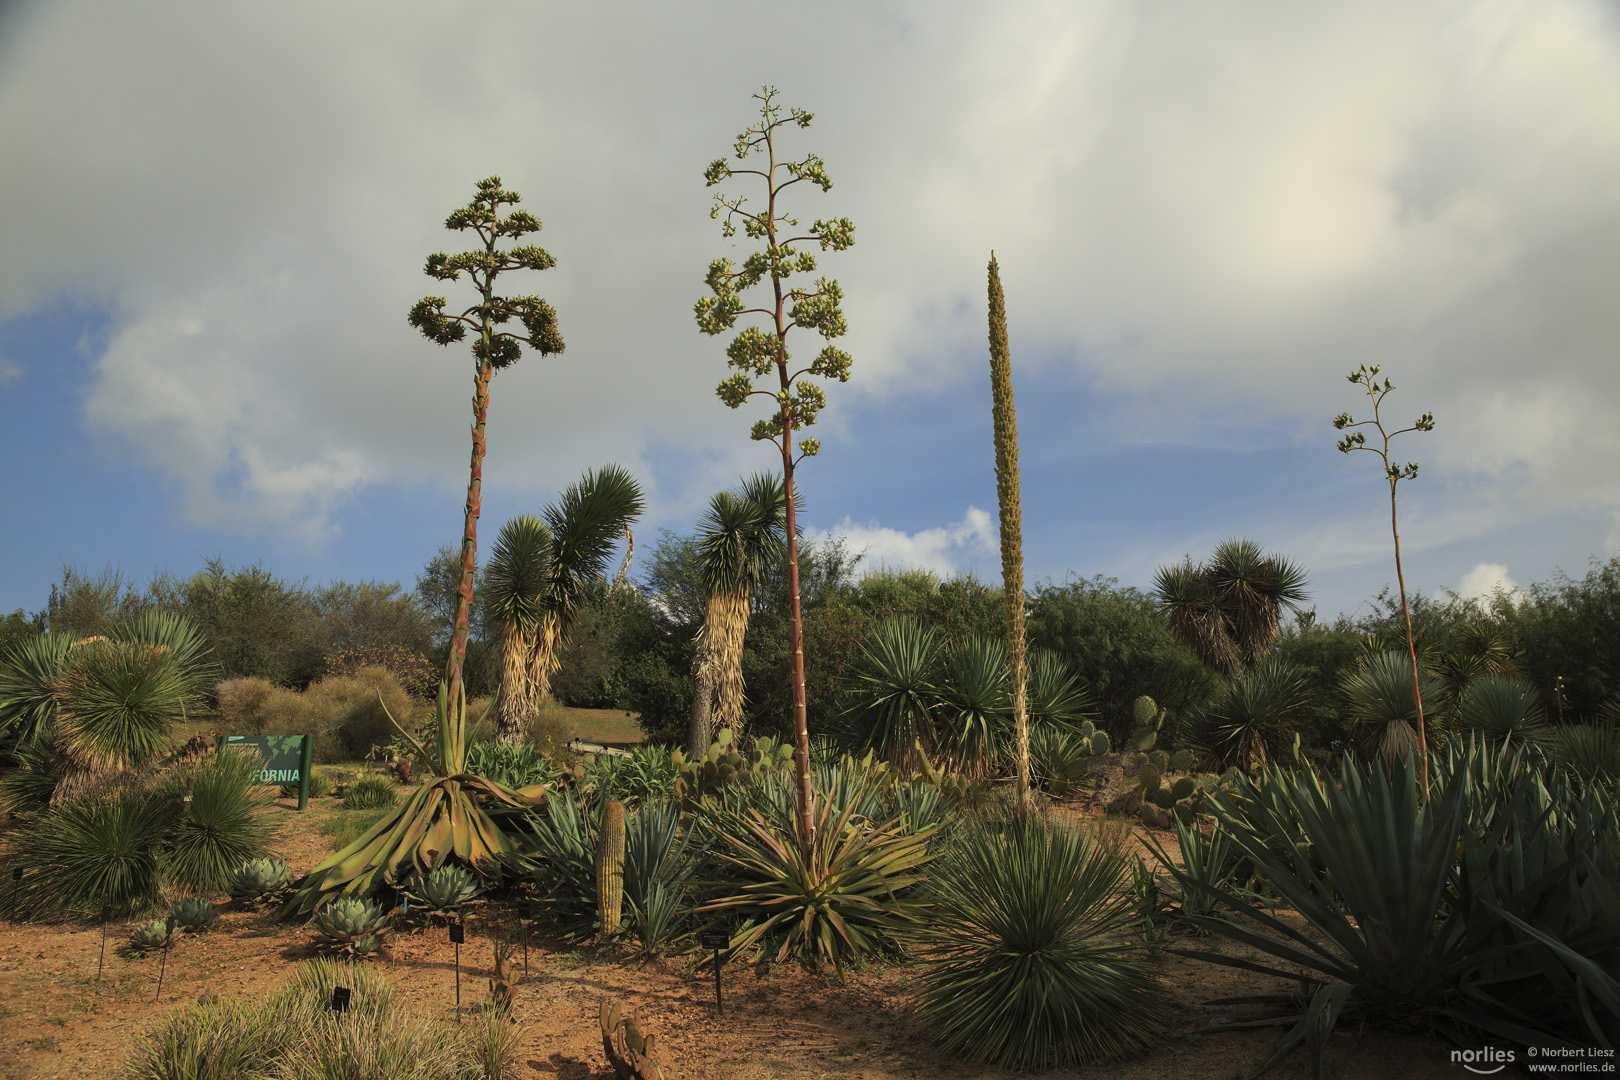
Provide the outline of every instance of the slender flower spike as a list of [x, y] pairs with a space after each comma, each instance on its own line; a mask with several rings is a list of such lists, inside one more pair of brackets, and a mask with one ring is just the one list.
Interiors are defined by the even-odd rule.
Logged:
[[1412, 431], [1426, 432], [1434, 429], [1434, 414], [1425, 412], [1410, 427], [1392, 432], [1386, 430], [1381, 420], [1380, 407], [1383, 398], [1396, 387], [1386, 375], [1381, 385], [1376, 378], [1380, 367], [1363, 365], [1347, 376], [1347, 380], [1366, 389], [1374, 409], [1374, 419], [1357, 423], [1348, 413], [1341, 413], [1334, 421], [1335, 429], [1374, 427], [1383, 439], [1382, 448], [1367, 447], [1364, 432], [1353, 431], [1338, 442], [1338, 449], [1345, 454], [1357, 449], [1367, 450], [1380, 456], [1390, 488], [1391, 524], [1403, 618], [1405, 623], [1417, 713], [1420, 755], [1422, 760], [1424, 793], [1426, 798], [1430, 787], [1426, 732], [1411, 616], [1404, 585], [1397, 516], [1396, 491], [1398, 481], [1417, 478], [1419, 465], [1414, 461], [1401, 466], [1393, 462], [1389, 453], [1391, 440], [1397, 435]]

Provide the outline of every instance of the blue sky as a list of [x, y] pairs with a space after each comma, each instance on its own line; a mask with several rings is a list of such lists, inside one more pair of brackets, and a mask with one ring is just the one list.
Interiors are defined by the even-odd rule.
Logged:
[[910, 3], [528, 6], [499, 9], [503, 32], [477, 57], [447, 32], [474, 4], [103, 5], [68, 2], [7, 6], [0, 28], [0, 443], [5, 453], [0, 610], [40, 608], [62, 566], [190, 573], [209, 555], [295, 578], [410, 581], [437, 547], [457, 539], [466, 474], [471, 356], [414, 337], [403, 314], [438, 285], [420, 273], [425, 254], [461, 245], [441, 222], [490, 173], [524, 195], [559, 266], [511, 285], [555, 304], [568, 350], [497, 375], [492, 391], [483, 528], [538, 507], [585, 469], [618, 460], [650, 489], [639, 541], [688, 528], [712, 492], [773, 461], [746, 433], [758, 410], [728, 411], [715, 397], [725, 342], [699, 334], [690, 311], [711, 258], [743, 255], [709, 218], [702, 172], [754, 118], [761, 83], [816, 114], [810, 129], [784, 131], [785, 152], [825, 158], [833, 190], [791, 189], [790, 212], [855, 220], [856, 245], [819, 261], [845, 290], [851, 382], [829, 387], [820, 454], [799, 473], [811, 533], [841, 532], [871, 561], [998, 576], [985, 327], [985, 262], [994, 247], [1006, 286], [1022, 452], [1028, 578], [1105, 575], [1147, 588], [1157, 566], [1243, 535], [1304, 565], [1320, 612], [1357, 611], [1393, 577], [1386, 487], [1370, 454], [1339, 455], [1331, 417], [1368, 411], [1344, 375], [1362, 362], [1383, 364], [1398, 386], [1386, 407], [1400, 425], [1433, 410], [1438, 428], [1395, 444], [1423, 472], [1400, 490], [1408, 586], [1430, 593], [1543, 580], [1620, 552], [1620, 307], [1609, 296], [1620, 265], [1620, 29], [1612, 3], [1367, 3], [1323, 13], [1236, 2], [1164, 13], [1132, 3]]

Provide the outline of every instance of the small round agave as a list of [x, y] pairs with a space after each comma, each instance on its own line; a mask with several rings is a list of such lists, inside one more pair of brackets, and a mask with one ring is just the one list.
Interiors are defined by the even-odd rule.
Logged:
[[477, 899], [480, 889], [477, 880], [462, 867], [446, 864], [424, 876], [419, 872], [413, 874], [403, 888], [408, 901], [408, 908], [418, 910], [423, 916], [446, 915], [472, 904], [482, 902]]
[[212, 902], [202, 898], [188, 898], [177, 901], [171, 906], [169, 914], [175, 921], [180, 929], [187, 931], [199, 931], [211, 925], [219, 916], [219, 911]]
[[167, 920], [159, 918], [137, 925], [131, 936], [131, 940], [136, 949], [146, 951], [161, 949], [180, 937], [185, 931], [177, 924], [171, 937]]
[[230, 888], [232, 898], [251, 905], [273, 901], [289, 890], [292, 883], [292, 875], [287, 865], [278, 858], [265, 857], [248, 861], [235, 872]]
[[381, 945], [381, 937], [386, 928], [386, 915], [373, 903], [355, 898], [340, 898], [329, 903], [317, 911], [314, 918], [318, 947], [327, 952], [364, 956], [374, 954]]

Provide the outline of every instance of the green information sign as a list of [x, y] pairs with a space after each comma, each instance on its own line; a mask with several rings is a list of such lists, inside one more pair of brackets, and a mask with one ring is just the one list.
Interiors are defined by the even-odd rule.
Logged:
[[222, 736], [221, 751], [255, 752], [264, 764], [255, 779], [258, 783], [283, 786], [296, 784], [299, 789], [298, 810], [304, 810], [307, 805], [309, 778], [312, 767], [313, 739], [312, 735], [274, 736], [232, 736]]

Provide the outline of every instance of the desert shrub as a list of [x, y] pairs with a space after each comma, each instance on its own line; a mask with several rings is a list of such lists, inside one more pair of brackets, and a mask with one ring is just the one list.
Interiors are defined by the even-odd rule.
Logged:
[[262, 734], [269, 715], [274, 706], [271, 701], [276, 695], [290, 693], [262, 677], [252, 676], [222, 680], [216, 687], [216, 707], [223, 729], [230, 734]]
[[[492, 1010], [459, 1025], [406, 1011], [385, 979], [374, 970], [320, 960], [298, 965], [284, 990], [260, 1001], [231, 998], [177, 1007], [139, 1040], [120, 1074], [122, 1080], [190, 1080], [205, 1076], [230, 1076], [240, 1080], [310, 1080], [337, 1077], [389, 1078], [393, 1080], [505, 1080], [518, 1075], [516, 1028]], [[340, 1015], [328, 1007], [337, 984], [351, 989], [349, 1009]]]
[[1553, 743], [1558, 763], [1582, 776], [1602, 781], [1611, 782], [1620, 777], [1620, 728], [1607, 725], [1583, 725], [1571, 724], [1555, 728]]
[[530, 718], [525, 728], [525, 738], [539, 748], [549, 744], [553, 748], [563, 748], [574, 737], [573, 724], [569, 719], [567, 709], [554, 697], [547, 695], [540, 703], [534, 716]]
[[635, 748], [628, 756], [601, 754], [588, 758], [584, 784], [595, 790], [599, 799], [619, 799], [631, 806], [674, 796], [677, 770], [668, 750], [659, 746], [644, 745]]
[[550, 923], [570, 933], [588, 933], [596, 918], [595, 867], [595, 848], [604, 800], [582, 803], [570, 789], [547, 793], [545, 814], [524, 811], [525, 848], [534, 853], [537, 865], [532, 879], [543, 907], [542, 914]]
[[389, 719], [389, 713], [401, 724], [409, 724], [414, 716], [414, 704], [393, 673], [383, 666], [361, 668], [352, 676], [329, 677], [312, 686], [308, 692], [316, 701], [321, 727], [339, 733], [353, 757], [364, 757], [375, 745], [385, 745], [393, 740], [396, 731]]
[[208, 756], [199, 767], [173, 772], [159, 791], [173, 801], [189, 790], [190, 800], [165, 840], [164, 875], [167, 880], [193, 892], [211, 894], [226, 891], [236, 868], [245, 862], [269, 854], [270, 826], [264, 814], [272, 799], [271, 789], [253, 780], [262, 763], [254, 754], [219, 753]]
[[[312, 799], [324, 797], [331, 792], [333, 780], [326, 771], [317, 769], [312, 769], [309, 776], [308, 797]], [[281, 786], [278, 793], [282, 798], [297, 798], [299, 791], [299, 784], [290, 784]]]
[[371, 775], [362, 778], [349, 785], [344, 792], [342, 803], [345, 810], [364, 810], [392, 808], [398, 800], [393, 782], [386, 777]]
[[441, 674], [420, 651], [401, 644], [368, 644], [348, 647], [327, 658], [326, 677], [356, 675], [365, 668], [382, 667], [393, 673], [403, 689], [417, 699], [431, 700], [436, 693]]
[[1130, 867], [1117, 834], [1066, 827], [1038, 818], [989, 822], [969, 833], [933, 870], [931, 916], [916, 934], [923, 965], [920, 1014], [944, 1050], [965, 1060], [994, 1062], [1005, 1068], [1029, 1069], [1116, 1058], [1142, 1050], [1170, 1016], [1164, 992], [1129, 938], [1136, 917], [1130, 892], [1123, 888]]
[[24, 871], [22, 902], [26, 908], [38, 914], [55, 915], [98, 910], [106, 902], [122, 913], [138, 911], [156, 898], [161, 882], [159, 858], [162, 842], [175, 814], [170, 801], [151, 789], [131, 785], [108, 787], [86, 799], [61, 805], [24, 826], [14, 841], [11, 865]]

